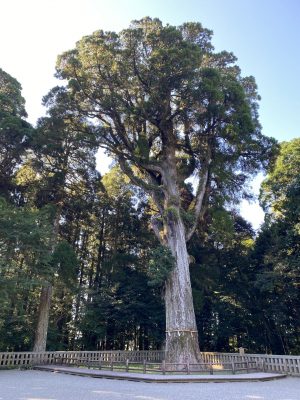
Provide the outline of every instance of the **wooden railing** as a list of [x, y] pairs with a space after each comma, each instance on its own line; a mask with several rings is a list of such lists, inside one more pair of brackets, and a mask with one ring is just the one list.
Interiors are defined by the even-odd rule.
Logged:
[[88, 358], [84, 360], [82, 357], [78, 359], [74, 358], [65, 358], [58, 355], [55, 359], [55, 364], [61, 367], [67, 366], [70, 367], [84, 367], [97, 369], [101, 370], [120, 371], [146, 373], [148, 372], [162, 374], [174, 374], [172, 373], [183, 374], [229, 374], [256, 372], [260, 371], [256, 362], [231, 362], [219, 364], [209, 363], [166, 363], [164, 359], [162, 362], [156, 362], [143, 360], [143, 362], [130, 361], [128, 358], [127, 360], [118, 362], [112, 361], [93, 361]]
[[[0, 353], [0, 368], [18, 367], [22, 367], [45, 364], [55, 364], [59, 358], [69, 365], [87, 361], [91, 363], [103, 362], [110, 363], [125, 363], [127, 359], [129, 362], [143, 363], [144, 361], [161, 363], [165, 358], [165, 351], [154, 350], [150, 351], [70, 351], [48, 352], [37, 353], [31, 352], [10, 352]], [[252, 354], [227, 353], [201, 352], [203, 363], [215, 365], [220, 365], [220, 370], [225, 364], [236, 363], [247, 363], [253, 365], [249, 363], [254, 363], [260, 371], [283, 373], [296, 376], [300, 376], [300, 356], [274, 355]]]
[[251, 362], [255, 361], [261, 370], [267, 372], [272, 372], [283, 373], [295, 376], [300, 376], [300, 356], [276, 355], [250, 354], [228, 353], [212, 353], [206, 352], [202, 354], [204, 362], [220, 363], [231, 362], [246, 361]]
[[47, 352], [36, 353], [32, 352], [8, 352], [0, 353], [0, 368], [4, 368], [18, 366], [23, 367], [34, 365], [49, 364], [53, 364], [58, 356], [72, 364], [73, 359], [78, 361], [87, 359], [91, 361], [122, 362], [128, 359], [129, 361], [142, 362], [144, 360], [156, 362], [161, 362], [165, 357], [165, 351], [153, 350], [151, 351], [69, 351]]

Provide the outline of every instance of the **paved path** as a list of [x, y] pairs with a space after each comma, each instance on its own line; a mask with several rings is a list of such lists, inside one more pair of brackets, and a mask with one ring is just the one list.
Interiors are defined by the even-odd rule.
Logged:
[[7, 371], [0, 370], [0, 400], [300, 400], [300, 378], [288, 378], [280, 380], [266, 382], [210, 383], [195, 383], [191, 384], [171, 383], [152, 384], [137, 382], [120, 381], [105, 379], [97, 379], [31, 370], [23, 371], [13, 370]]

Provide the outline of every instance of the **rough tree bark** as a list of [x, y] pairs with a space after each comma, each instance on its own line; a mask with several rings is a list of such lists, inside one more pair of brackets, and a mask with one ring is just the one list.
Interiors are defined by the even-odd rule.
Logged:
[[174, 208], [168, 217], [167, 234], [167, 243], [175, 259], [175, 265], [169, 276], [165, 285], [166, 328], [166, 340], [167, 362], [182, 363], [186, 362], [195, 363], [200, 360], [200, 352], [198, 340], [198, 335], [195, 317], [190, 279], [188, 255], [185, 238], [185, 230], [178, 211], [177, 214]]
[[[169, 151], [166, 155], [162, 176], [164, 187], [165, 198], [163, 206], [164, 210], [163, 223], [163, 242], [170, 250], [175, 260], [175, 264], [169, 275], [165, 284], [166, 331], [166, 354], [167, 362], [174, 363], [197, 363], [201, 360], [193, 301], [191, 283], [189, 269], [189, 257], [186, 244], [187, 238], [187, 232], [181, 217], [181, 213], [180, 209], [181, 203], [179, 187], [177, 186], [178, 179], [176, 167], [175, 148], [169, 146]], [[203, 183], [206, 187], [206, 179]]]
[[[42, 287], [40, 296], [37, 323], [35, 333], [35, 337], [33, 347], [33, 352], [45, 352], [46, 350], [47, 337], [50, 311], [52, 294], [52, 285], [50, 282], [46, 282]], [[51, 254], [53, 254], [58, 240], [59, 228], [59, 221], [61, 216], [62, 208], [62, 204], [59, 204], [57, 207], [55, 218], [54, 220], [52, 234], [50, 250]]]
[[46, 351], [46, 346], [48, 327], [52, 292], [52, 285], [50, 284], [42, 287], [40, 297], [38, 315], [38, 319], [35, 334], [34, 344], [33, 348], [33, 352], [42, 352]]

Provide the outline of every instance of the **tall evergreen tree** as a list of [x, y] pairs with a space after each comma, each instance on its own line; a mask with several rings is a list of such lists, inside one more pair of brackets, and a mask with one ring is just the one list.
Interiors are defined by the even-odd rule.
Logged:
[[279, 353], [288, 353], [299, 352], [299, 342], [300, 322], [298, 310], [300, 306], [299, 288], [300, 282], [299, 253], [300, 233], [299, 227], [300, 221], [300, 188], [299, 172], [300, 162], [300, 139], [295, 139], [289, 142], [281, 142], [279, 155], [269, 170], [266, 178], [262, 184], [261, 193], [261, 201], [266, 211], [266, 221], [256, 243], [253, 259], [257, 274], [255, 284], [261, 298], [261, 304], [260, 308], [264, 314], [266, 336], [268, 340], [266, 346], [268, 350]]
[[[256, 84], [253, 77], [242, 78], [232, 53], [214, 53], [211, 43], [212, 32], [195, 23], [186, 23], [179, 27], [165, 26], [157, 19], [146, 18], [139, 21], [134, 21], [129, 28], [119, 33], [98, 31], [78, 42], [76, 48], [59, 56], [57, 67], [57, 77], [67, 80], [74, 117], [79, 115], [87, 131], [98, 136], [100, 145], [116, 159], [125, 174], [151, 197], [156, 209], [152, 222], [153, 229], [161, 244], [170, 250], [176, 262], [167, 279], [165, 290], [166, 318], [166, 339], [169, 361], [179, 362], [199, 360], [198, 336], [193, 304], [189, 272], [189, 260], [186, 243], [193, 235], [201, 216], [211, 199], [211, 192], [222, 192], [222, 202], [231, 201], [241, 193], [248, 176], [261, 167], [266, 165], [274, 142], [261, 135], [258, 121]], [[184, 183], [189, 177], [194, 177], [197, 184], [195, 195], [191, 198], [186, 211], [182, 208]]]
[[[87, 140], [86, 135], [76, 129], [76, 123], [68, 116], [68, 104], [63, 89], [55, 88], [45, 97], [44, 101], [49, 107], [49, 116], [39, 119], [35, 135], [32, 141], [32, 157], [28, 159], [26, 166], [34, 171], [35, 175], [31, 185], [35, 188], [32, 200], [37, 207], [47, 205], [52, 207], [52, 219], [51, 252], [53, 259], [61, 242], [60, 231], [60, 224], [63, 217], [63, 210], [72, 194], [80, 189], [81, 182], [88, 179], [91, 172], [90, 166], [94, 166], [96, 149], [95, 141]], [[45, 351], [47, 335], [54, 274], [50, 274], [43, 284], [41, 291], [35, 339], [33, 351]], [[92, 173], [97, 174], [94, 168]]]

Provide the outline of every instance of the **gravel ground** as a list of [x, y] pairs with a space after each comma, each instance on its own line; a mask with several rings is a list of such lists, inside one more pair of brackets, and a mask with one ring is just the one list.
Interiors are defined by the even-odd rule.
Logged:
[[168, 384], [131, 382], [75, 376], [32, 370], [23, 371], [13, 370], [0, 371], [0, 400], [300, 400], [300, 378], [287, 378], [279, 380], [265, 382], [211, 383], [166, 383]]

